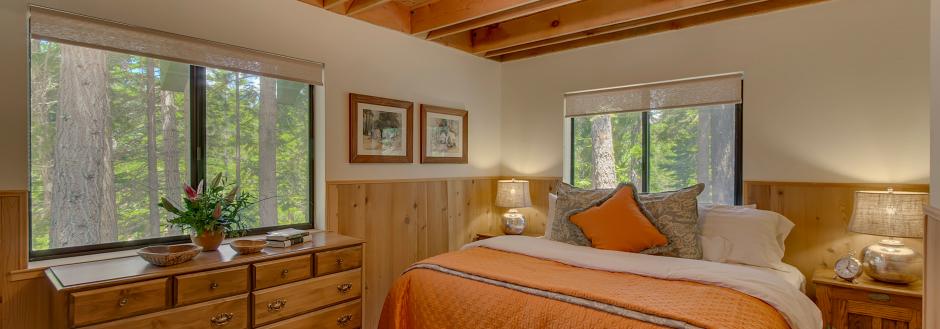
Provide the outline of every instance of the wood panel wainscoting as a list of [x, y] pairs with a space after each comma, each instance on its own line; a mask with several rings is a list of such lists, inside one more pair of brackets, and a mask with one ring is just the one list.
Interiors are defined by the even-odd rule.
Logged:
[[[927, 184], [884, 184], [848, 183], [769, 182], [746, 181], [744, 185], [744, 204], [756, 204], [759, 209], [769, 210], [782, 214], [791, 220], [796, 225], [786, 240], [786, 250], [784, 262], [797, 266], [807, 279], [807, 295], [815, 296], [815, 288], [811, 281], [814, 271], [820, 268], [832, 268], [837, 259], [852, 252], [858, 255], [867, 246], [885, 238], [877, 236], [860, 234], [847, 231], [854, 204], [854, 192], [862, 190], [885, 190], [892, 187], [897, 191], [927, 192], [929, 188]], [[902, 239], [906, 245], [919, 252], [924, 252], [922, 239]]]

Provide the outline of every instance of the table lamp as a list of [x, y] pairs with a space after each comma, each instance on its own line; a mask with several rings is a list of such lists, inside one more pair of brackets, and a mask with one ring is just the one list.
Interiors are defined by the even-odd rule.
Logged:
[[922, 238], [925, 213], [923, 208], [927, 203], [927, 194], [918, 192], [900, 192], [889, 189], [885, 191], [857, 191], [851, 220], [848, 228], [852, 232], [889, 237], [865, 248], [863, 252], [862, 268], [864, 273], [877, 280], [890, 283], [907, 284], [918, 280], [922, 277], [923, 259], [921, 254], [903, 244], [898, 238]]
[[516, 208], [531, 207], [531, 199], [529, 191], [529, 181], [511, 179], [513, 180], [498, 180], [497, 186], [496, 206], [509, 209], [502, 217], [501, 228], [503, 233], [509, 235], [517, 235], [523, 232], [526, 224], [524, 216], [518, 212]]

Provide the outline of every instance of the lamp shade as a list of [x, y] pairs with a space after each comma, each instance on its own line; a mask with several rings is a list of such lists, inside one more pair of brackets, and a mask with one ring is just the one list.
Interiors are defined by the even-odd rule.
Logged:
[[900, 192], [890, 190], [886, 191], [856, 191], [853, 213], [849, 226], [850, 231], [858, 233], [891, 237], [910, 238], [922, 238], [925, 213], [923, 209], [927, 202], [927, 194], [918, 192]]
[[529, 182], [522, 180], [511, 180], [498, 180], [496, 206], [504, 208], [516, 208], [531, 207], [531, 199], [529, 191]]

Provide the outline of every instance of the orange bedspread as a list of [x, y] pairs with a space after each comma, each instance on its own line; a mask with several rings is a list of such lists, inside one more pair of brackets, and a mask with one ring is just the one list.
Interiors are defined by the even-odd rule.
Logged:
[[[774, 308], [760, 300], [731, 289], [692, 282], [664, 280], [636, 275], [584, 269], [542, 259], [484, 248], [474, 248], [441, 255], [420, 262], [472, 275], [474, 279], [425, 268], [414, 268], [399, 278], [385, 300], [378, 328], [664, 328], [644, 321], [647, 314], [662, 319], [678, 320], [694, 327], [711, 328], [789, 328], [786, 321]], [[520, 286], [589, 300], [641, 313], [640, 320], [519, 290]], [[479, 277], [512, 284], [513, 288], [480, 282]]]

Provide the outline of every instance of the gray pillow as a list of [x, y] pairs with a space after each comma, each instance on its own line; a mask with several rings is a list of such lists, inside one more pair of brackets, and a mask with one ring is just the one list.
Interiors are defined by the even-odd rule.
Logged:
[[[669, 241], [667, 255], [685, 258], [702, 259], [702, 251], [699, 239], [697, 197], [704, 188], [704, 184], [700, 184], [677, 191], [638, 195], [641, 204], [651, 215], [651, 221]], [[560, 183], [556, 192], [558, 196], [556, 203], [556, 210], [550, 219], [551, 223], [550, 239], [570, 244], [584, 246], [591, 246], [590, 240], [586, 238], [578, 226], [568, 220], [566, 215], [572, 211], [587, 208], [597, 200], [604, 198], [612, 193], [615, 189], [606, 189], [588, 190], [580, 189], [565, 183]]]
[[700, 241], [700, 229], [698, 223], [698, 205], [697, 198], [704, 188], [704, 184], [699, 184], [676, 191], [664, 192], [639, 195], [639, 201], [652, 216], [652, 221], [659, 231], [666, 236], [674, 248], [672, 254], [666, 253], [671, 256], [694, 259], [702, 259], [702, 249]]
[[[634, 199], [643, 215], [651, 222], [653, 222], [653, 215], [643, 207], [639, 199], [634, 185], [630, 183], [620, 183], [618, 187], [612, 190], [596, 190], [599, 191], [609, 191], [606, 195], [592, 202], [587, 206], [580, 209], [571, 210], [564, 215], [564, 222], [574, 225], [577, 229], [577, 234], [585, 240], [589, 240], [587, 246], [593, 246], [593, 245], [580, 228], [570, 220], [570, 217], [584, 211], [602, 204], [612, 197], [620, 190], [626, 188], [633, 190]], [[662, 246], [655, 246], [641, 251], [642, 254], [671, 254], [673, 250], [671, 243], [667, 234], [667, 244]]]
[[578, 226], [568, 220], [566, 214], [572, 211], [586, 208], [590, 206], [594, 201], [602, 199], [611, 193], [613, 189], [586, 190], [577, 188], [566, 183], [560, 183], [556, 191], [557, 197], [554, 214], [549, 220], [552, 222], [549, 238], [553, 240], [579, 246], [591, 246], [590, 242], [584, 235]]

